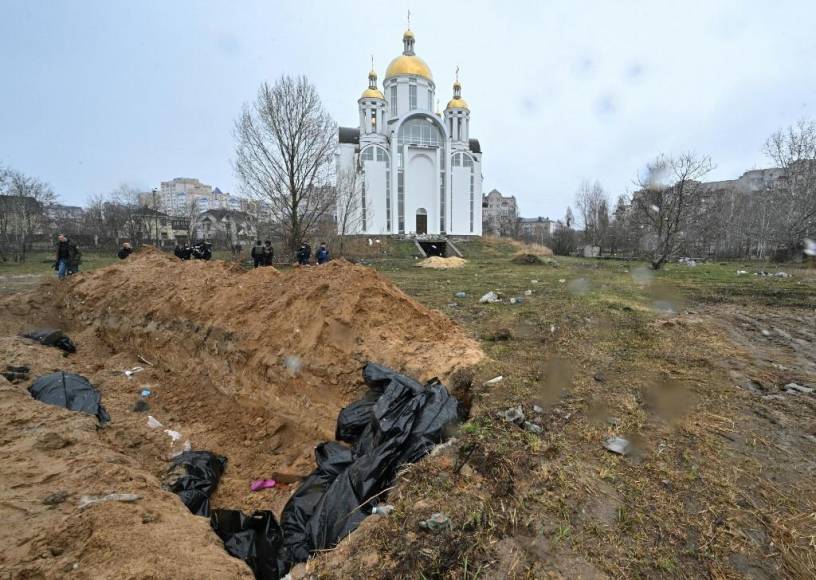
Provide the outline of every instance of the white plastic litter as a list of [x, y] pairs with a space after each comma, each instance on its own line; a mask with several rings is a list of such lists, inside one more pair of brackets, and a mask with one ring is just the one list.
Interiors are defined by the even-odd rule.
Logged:
[[173, 442], [175, 442], [181, 439], [182, 435], [181, 433], [173, 430], [167, 429], [163, 431], [170, 437]]
[[495, 292], [491, 291], [482, 296], [479, 301], [481, 303], [494, 303], [499, 301], [498, 295]]
[[143, 371], [145, 369], [144, 368], [140, 366], [136, 366], [132, 368], [124, 371], [123, 370], [123, 374], [129, 378], [138, 373]]
[[135, 494], [123, 493], [113, 493], [103, 496], [81, 496], [78, 507], [78, 509], [83, 510], [93, 505], [110, 501], [129, 502], [134, 502], [142, 498], [140, 496]]
[[495, 385], [499, 383], [503, 380], [503, 375], [502, 377], [501, 375], [489, 380], [484, 383], [485, 386], [491, 386]]
[[148, 427], [153, 428], [157, 428], [162, 427], [162, 424], [152, 416], [148, 416], [147, 423]]

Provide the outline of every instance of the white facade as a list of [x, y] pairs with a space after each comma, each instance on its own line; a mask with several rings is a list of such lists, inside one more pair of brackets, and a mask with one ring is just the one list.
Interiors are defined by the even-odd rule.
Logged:
[[[482, 190], [481, 151], [478, 141], [469, 136], [470, 110], [461, 96], [461, 86], [457, 80], [453, 87], [453, 95], [442, 115], [433, 111], [436, 89], [430, 69], [414, 52], [414, 34], [409, 30], [403, 36], [404, 51], [388, 67], [381, 92], [377, 85], [377, 75], [373, 70], [369, 74], [369, 86], [358, 101], [359, 123], [358, 128], [340, 128], [337, 160], [339, 204], [355, 214], [350, 220], [338, 215], [339, 233], [388, 235], [405, 234], [423, 234], [477, 236], [482, 234]], [[356, 180], [347, 178], [352, 173], [356, 174]]]

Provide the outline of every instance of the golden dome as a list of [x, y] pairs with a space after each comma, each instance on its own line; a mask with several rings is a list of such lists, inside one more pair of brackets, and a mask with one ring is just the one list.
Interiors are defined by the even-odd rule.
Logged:
[[454, 98], [447, 103], [447, 108], [451, 109], [456, 108], [462, 109], [469, 110], [469, 108], [465, 100], [461, 98]]
[[386, 71], [385, 79], [400, 75], [412, 75], [424, 77], [429, 80], [433, 80], [432, 74], [427, 64], [420, 58], [414, 55], [407, 55], [403, 54], [392, 60]]
[[384, 101], [384, 96], [382, 92], [377, 89], [367, 88], [362, 94], [360, 98], [362, 99], [366, 98], [370, 98], [383, 99]]

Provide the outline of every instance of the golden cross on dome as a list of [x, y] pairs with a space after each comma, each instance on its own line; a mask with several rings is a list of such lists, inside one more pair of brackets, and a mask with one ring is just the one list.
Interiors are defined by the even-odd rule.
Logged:
[[411, 13], [410, 8], [407, 12], [407, 26], [409, 31], [410, 29]]
[[459, 67], [457, 64], [456, 69], [456, 82], [460, 81], [459, 80]]
[[373, 53], [371, 56], [371, 70], [374, 70], [374, 62]]

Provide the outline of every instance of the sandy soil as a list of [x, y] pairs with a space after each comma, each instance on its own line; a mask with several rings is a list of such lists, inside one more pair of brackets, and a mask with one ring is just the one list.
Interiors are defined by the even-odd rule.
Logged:
[[[313, 446], [333, 437], [337, 411], [361, 392], [360, 368], [372, 359], [420, 378], [447, 378], [456, 369], [477, 363], [483, 355], [476, 342], [443, 315], [422, 306], [372, 270], [341, 261], [280, 273], [271, 268], [246, 272], [222, 262], [183, 262], [149, 250], [118, 264], [61, 282], [49, 281], [30, 293], [13, 295], [0, 299], [0, 362], [32, 367], [32, 378], [56, 368], [80, 373], [98, 387], [113, 421], [98, 431], [93, 418], [37, 403], [26, 394], [30, 381], [0, 387], [2, 450], [8, 468], [0, 476], [0, 509], [11, 524], [0, 533], [4, 546], [0, 568], [19, 577], [62, 577], [69, 568], [76, 577], [120, 577], [227, 578], [251, 576], [245, 565], [227, 556], [205, 519], [192, 516], [173, 495], [160, 489], [171, 448], [169, 436], [146, 425], [148, 414], [184, 436], [195, 449], [211, 450], [229, 457], [228, 469], [211, 503], [216, 507], [281, 510], [300, 477], [313, 469]], [[15, 336], [21, 330], [45, 326], [62, 327], [76, 343], [78, 352], [65, 358], [58, 349], [36, 345]], [[140, 494], [136, 503], [105, 503], [79, 512], [78, 496], [115, 492]], [[282, 476], [291, 483], [257, 493], [249, 492], [250, 479]], [[141, 388], [150, 388], [148, 412], [131, 411]], [[46, 495], [67, 493], [55, 506], [42, 503]], [[120, 372], [137, 364], [145, 369], [129, 379]]]
[[433, 269], [456, 269], [464, 267], [467, 262], [467, 260], [455, 256], [449, 257], [432, 256], [417, 263], [417, 267]]

